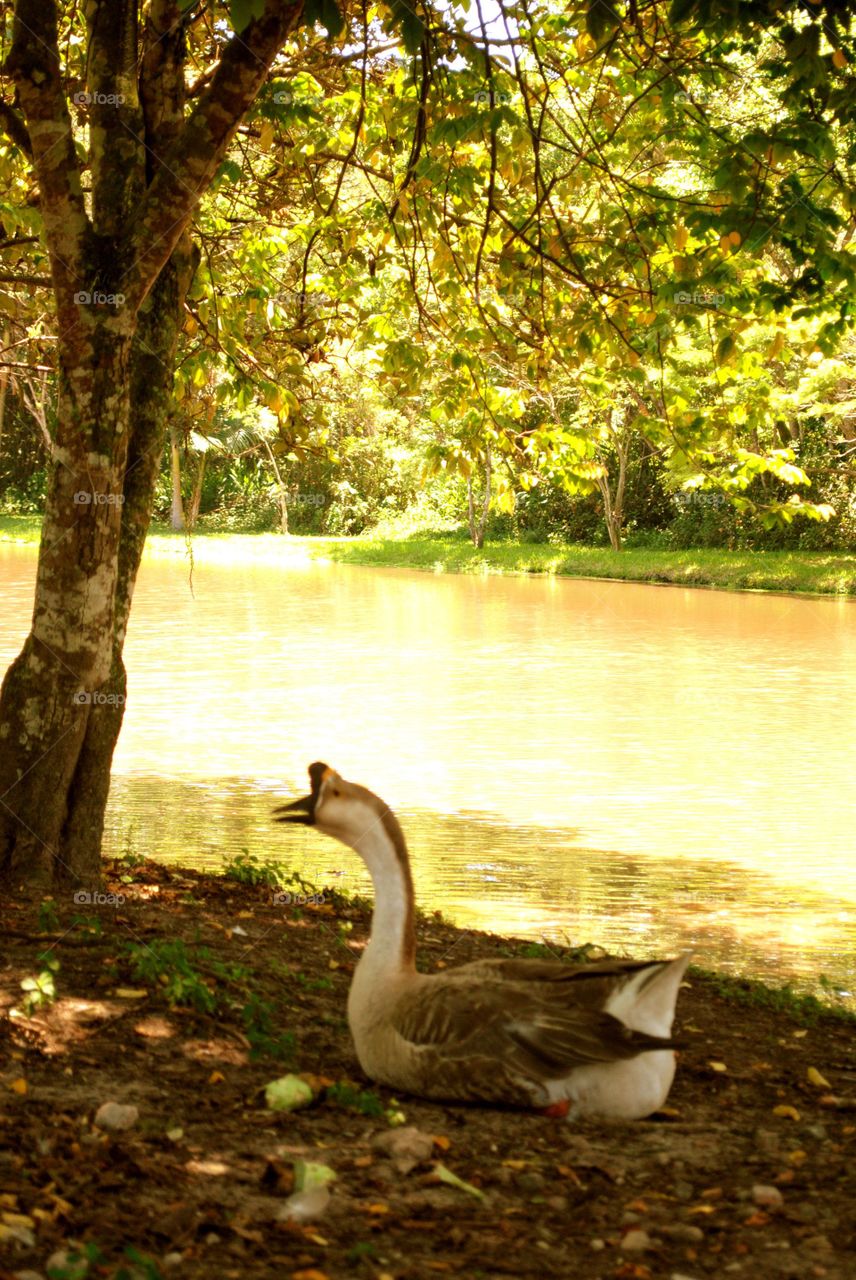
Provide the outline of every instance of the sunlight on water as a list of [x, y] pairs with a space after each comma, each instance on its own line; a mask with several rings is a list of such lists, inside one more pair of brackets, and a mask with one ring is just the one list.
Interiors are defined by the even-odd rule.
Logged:
[[[108, 822], [111, 847], [131, 836], [138, 851], [212, 865], [243, 847], [288, 860], [299, 845], [307, 870], [343, 867], [352, 888], [362, 884], [356, 856], [304, 833], [298, 838], [268, 824], [270, 801], [304, 790], [308, 761], [322, 759], [381, 794], [408, 824], [422, 906], [442, 909], [464, 924], [643, 951], [696, 943], [703, 962], [782, 976], [822, 972], [844, 983], [856, 982], [856, 795], [852, 775], [856, 697], [856, 610], [852, 601], [731, 594], [606, 582], [456, 577], [305, 563], [216, 563], [198, 543], [192, 593], [182, 556], [149, 559], [141, 572], [126, 650], [130, 692]], [[15, 656], [29, 624], [34, 550], [0, 545], [0, 662]]]

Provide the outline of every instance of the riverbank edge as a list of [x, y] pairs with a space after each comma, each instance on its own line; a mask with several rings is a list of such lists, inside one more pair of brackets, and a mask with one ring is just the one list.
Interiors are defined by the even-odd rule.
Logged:
[[[146, 556], [182, 556], [192, 563], [223, 563], [236, 560], [283, 564], [317, 561], [365, 567], [378, 567], [473, 575], [561, 577], [711, 589], [725, 591], [850, 598], [856, 595], [856, 554], [843, 553], [775, 551], [671, 550], [631, 547], [620, 552], [580, 545], [497, 542], [478, 549], [454, 536], [429, 533], [398, 538], [363, 535], [352, 537], [307, 537], [265, 533], [198, 532], [190, 536], [155, 525], [147, 538]], [[41, 519], [35, 516], [0, 516], [0, 541], [38, 543]]]

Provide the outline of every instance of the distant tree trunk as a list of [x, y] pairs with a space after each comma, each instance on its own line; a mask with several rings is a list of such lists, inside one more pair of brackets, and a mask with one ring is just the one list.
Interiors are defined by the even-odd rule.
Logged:
[[623, 432], [614, 434], [613, 442], [618, 468], [614, 494], [608, 473], [598, 478], [597, 482], [603, 502], [605, 520], [612, 550], [618, 552], [622, 550], [623, 528], [625, 515], [624, 508], [630, 440], [628, 433]]
[[100, 878], [100, 846], [111, 762], [124, 711], [125, 683], [122, 649], [166, 431], [177, 339], [192, 260], [186, 233], [193, 211], [216, 173], [236, 128], [264, 81], [275, 54], [300, 17], [303, 6], [266, 1], [263, 12], [223, 47], [219, 64], [185, 120], [185, 5], [179, 0], [150, 0], [141, 19], [137, 0], [87, 4], [90, 141], [87, 180], [92, 196], [86, 201], [63, 77], [56, 0], [16, 0], [12, 45], [3, 70], [14, 82], [23, 119], [10, 107], [16, 137], [32, 157], [56, 304], [58, 371], [57, 425], [49, 456], [49, 481], [38, 566], [32, 629], [0, 689], [0, 880], [50, 887], [69, 882], [96, 885]]
[[199, 453], [199, 460], [187, 518], [187, 524], [190, 529], [195, 528], [199, 515], [208, 452], [204, 450]]
[[182, 531], [186, 528], [181, 488], [180, 449], [177, 430], [172, 420], [169, 425], [171, 490], [171, 528], [176, 531]]
[[280, 524], [281, 532], [285, 535], [289, 534], [288, 513], [288, 499], [287, 488], [277, 463], [276, 458], [267, 440], [262, 439], [276, 478], [278, 489], [278, 498], [280, 510]]
[[467, 478], [468, 514], [468, 521], [471, 540], [476, 548], [481, 549], [483, 546], [491, 499], [492, 462], [490, 446], [486, 447], [484, 482], [484, 491], [480, 514], [476, 518], [476, 503], [473, 485], [471, 476]]

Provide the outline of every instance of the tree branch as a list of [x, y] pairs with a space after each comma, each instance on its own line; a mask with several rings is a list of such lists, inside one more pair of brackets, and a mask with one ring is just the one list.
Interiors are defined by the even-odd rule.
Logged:
[[134, 260], [121, 285], [128, 305], [135, 308], [142, 302], [184, 231], [200, 198], [209, 186], [237, 128], [267, 76], [275, 56], [302, 16], [303, 0], [267, 0], [263, 14], [226, 45], [219, 66], [153, 178], [133, 224], [129, 246]]
[[85, 240], [90, 228], [85, 208], [69, 112], [63, 88], [58, 51], [57, 13], [55, 0], [18, 0], [15, 12], [12, 47], [4, 69], [13, 78], [17, 88], [32, 146], [33, 164], [41, 192], [40, 203], [49, 253], [60, 326], [76, 331], [80, 323], [79, 312], [72, 295], [80, 289]]

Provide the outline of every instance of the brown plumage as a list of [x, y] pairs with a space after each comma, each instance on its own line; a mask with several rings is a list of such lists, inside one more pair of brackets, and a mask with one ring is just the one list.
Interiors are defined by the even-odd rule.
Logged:
[[348, 1003], [349, 1021], [361, 1066], [372, 1079], [427, 1098], [547, 1106], [567, 1100], [575, 1112], [631, 1118], [647, 1114], [665, 1102], [676, 1067], [671, 1029], [678, 988], [690, 956], [670, 961], [611, 961], [581, 966], [534, 960], [479, 961], [431, 975], [416, 972], [413, 890], [406, 844], [398, 822], [384, 802], [365, 788], [347, 782], [323, 763], [310, 766], [311, 795], [277, 810], [278, 820], [310, 824], [357, 850], [369, 868], [376, 893], [371, 940], [355, 972]]

